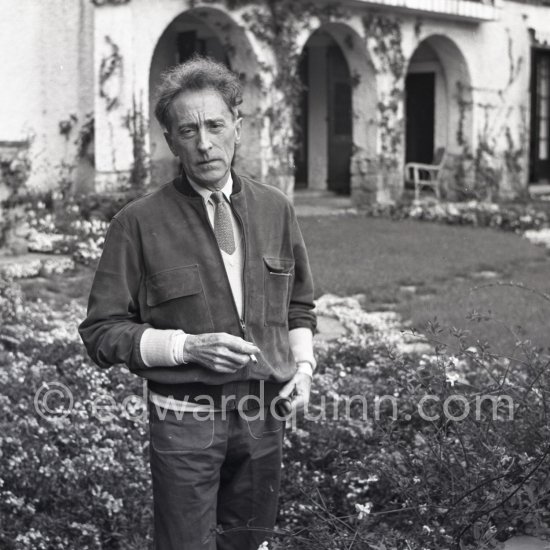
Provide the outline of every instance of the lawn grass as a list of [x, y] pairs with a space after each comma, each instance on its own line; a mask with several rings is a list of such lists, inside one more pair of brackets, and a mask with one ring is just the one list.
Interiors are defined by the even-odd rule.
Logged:
[[[309, 253], [318, 296], [328, 292], [342, 295], [365, 294], [367, 310], [375, 310], [390, 307], [396, 310], [416, 328], [423, 329], [427, 322], [436, 318], [443, 327], [458, 327], [471, 330], [472, 336], [488, 340], [501, 352], [510, 354], [517, 338], [530, 339], [538, 346], [548, 347], [550, 303], [531, 293], [516, 288], [500, 286], [480, 287], [513, 281], [543, 292], [550, 292], [550, 254], [544, 249], [531, 244], [517, 235], [492, 229], [452, 226], [408, 220], [398, 222], [378, 218], [335, 216], [302, 218], [300, 222]], [[478, 323], [468, 321], [466, 317], [473, 309], [485, 313], [489, 312], [497, 320]], [[496, 272], [497, 277], [485, 279], [483, 272]]]
[[[423, 330], [427, 322], [436, 318], [442, 326], [464, 328], [471, 331], [473, 337], [490, 341], [499, 351], [510, 354], [517, 338], [532, 340], [537, 346], [549, 347], [550, 303], [533, 294], [517, 288], [495, 285], [512, 281], [540, 291], [550, 293], [550, 253], [543, 248], [535, 246], [515, 234], [489, 229], [453, 226], [408, 220], [398, 222], [361, 216], [320, 216], [301, 218], [300, 223], [308, 249], [316, 286], [316, 298], [327, 292], [342, 295], [364, 294], [366, 308], [370, 310], [395, 309], [417, 329]], [[74, 273], [20, 281], [28, 298], [48, 300], [54, 308], [70, 298], [86, 304], [94, 271], [80, 265]], [[495, 319], [480, 323], [468, 321], [468, 314], [474, 309], [482, 313], [490, 313]], [[485, 279], [478, 275], [484, 271], [496, 272], [498, 277]]]

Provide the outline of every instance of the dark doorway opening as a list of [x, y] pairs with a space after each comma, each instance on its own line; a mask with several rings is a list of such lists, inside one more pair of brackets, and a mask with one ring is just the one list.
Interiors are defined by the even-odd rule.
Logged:
[[178, 62], [181, 63], [186, 61], [191, 58], [194, 54], [206, 55], [215, 59], [223, 63], [230, 68], [229, 60], [223, 47], [217, 38], [200, 36], [196, 30], [190, 30], [177, 33], [177, 44]]
[[310, 38], [306, 44], [299, 62], [298, 71], [302, 86], [302, 90], [299, 100], [299, 111], [296, 115], [295, 124], [296, 148], [294, 154], [295, 189], [311, 188], [317, 190], [325, 189], [340, 194], [350, 194], [350, 167], [353, 144], [352, 85], [351, 75], [346, 58], [336, 41], [327, 32], [317, 31]]
[[350, 194], [350, 162], [352, 151], [352, 91], [350, 74], [347, 62], [339, 46], [333, 45], [327, 49], [328, 107], [328, 189], [339, 194]]
[[413, 73], [407, 75], [405, 84], [406, 98], [406, 162], [417, 162], [429, 164], [433, 162], [434, 144], [435, 100], [435, 72], [427, 73]]
[[295, 189], [303, 189], [307, 188], [308, 182], [308, 126], [309, 90], [307, 86], [308, 79], [309, 63], [308, 49], [305, 48], [300, 59], [298, 71], [302, 88], [300, 96], [299, 112], [294, 129], [295, 133], [296, 147], [294, 153], [295, 179]]
[[531, 100], [531, 122], [530, 145], [530, 171], [529, 178], [531, 183], [550, 184], [550, 50], [533, 50], [532, 61]]

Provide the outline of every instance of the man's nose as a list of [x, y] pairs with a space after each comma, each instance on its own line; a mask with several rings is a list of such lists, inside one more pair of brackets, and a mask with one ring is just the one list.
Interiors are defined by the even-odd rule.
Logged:
[[207, 132], [205, 130], [201, 130], [199, 133], [198, 138], [198, 142], [197, 146], [199, 151], [203, 153], [207, 152], [212, 146], [212, 145]]

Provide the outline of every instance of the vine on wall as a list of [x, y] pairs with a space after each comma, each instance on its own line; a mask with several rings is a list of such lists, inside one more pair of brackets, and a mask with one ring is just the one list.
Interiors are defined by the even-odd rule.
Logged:
[[347, 14], [341, 6], [334, 4], [320, 6], [311, 2], [302, 4], [287, 0], [281, 1], [267, 0], [261, 4], [254, 5], [243, 15], [243, 19], [252, 33], [261, 41], [267, 45], [274, 54], [276, 63], [275, 67], [262, 65], [261, 90], [270, 96], [267, 102], [269, 106], [262, 115], [268, 120], [270, 143], [270, 157], [268, 173], [268, 180], [278, 182], [277, 185], [288, 193], [291, 191], [294, 174], [294, 153], [301, 130], [296, 127], [301, 107], [300, 100], [304, 87], [298, 74], [299, 62], [302, 52], [296, 40], [304, 32], [311, 32], [316, 18], [322, 24], [344, 18]]
[[[523, 196], [527, 191], [523, 180], [528, 143], [527, 112], [525, 106], [519, 106], [518, 138], [514, 139], [510, 126], [510, 121], [513, 117], [515, 108], [509, 98], [512, 87], [516, 84], [521, 72], [524, 61], [521, 56], [516, 59], [513, 52], [513, 42], [508, 30], [508, 79], [506, 85], [499, 89], [485, 89], [474, 87], [468, 87], [458, 81], [456, 95], [459, 112], [459, 119], [456, 138], [462, 150], [455, 164], [454, 181], [450, 191], [459, 199], [495, 200], [503, 193], [503, 183], [507, 184], [506, 192], [517, 197]], [[481, 114], [483, 122], [478, 133], [476, 149], [472, 150], [465, 137], [465, 121], [474, 109]], [[497, 99], [473, 102], [465, 97], [473, 93], [483, 93]]]
[[75, 143], [77, 150], [77, 157], [80, 159], [85, 159], [89, 161], [91, 165], [95, 165], [95, 157], [93, 148], [95, 132], [95, 119], [92, 113], [88, 113], [76, 139]]
[[114, 77], [118, 75], [121, 79], [123, 72], [123, 59], [120, 53], [120, 48], [109, 36], [105, 36], [105, 40], [110, 48], [110, 54], [102, 58], [100, 64], [99, 76], [100, 96], [106, 100], [106, 107], [108, 111], [112, 110], [118, 103], [119, 100], [118, 95], [120, 90], [112, 84]]
[[[258, 111], [258, 115], [264, 122], [269, 138], [267, 181], [291, 194], [294, 175], [294, 153], [300, 133], [296, 125], [299, 118], [300, 102], [303, 86], [298, 74], [299, 62], [302, 52], [297, 40], [303, 32], [312, 32], [314, 25], [318, 22], [322, 24], [343, 20], [351, 14], [337, 2], [321, 5], [316, 2], [297, 2], [293, 0], [221, 0], [228, 11], [242, 9], [241, 17], [247, 29], [274, 54], [275, 62], [274, 66], [260, 62], [260, 71], [249, 84], [255, 85], [264, 97], [266, 107]], [[202, 0], [200, 4], [220, 4], [215, 0]], [[190, 0], [191, 8], [199, 3], [195, 0]]]
[[144, 189], [149, 181], [150, 177], [150, 157], [147, 151], [146, 142], [148, 130], [148, 122], [144, 114], [143, 100], [140, 95], [139, 103], [134, 95], [132, 99], [132, 108], [128, 113], [125, 124], [130, 134], [132, 142], [132, 149], [133, 161], [129, 177], [129, 184], [135, 189]]
[[69, 118], [60, 121], [58, 124], [60, 134], [64, 136], [66, 140], [68, 140], [72, 131], [73, 127], [77, 124], [78, 120], [77, 114], [69, 114]]
[[379, 191], [386, 191], [386, 199], [392, 199], [402, 189], [402, 177], [400, 168], [403, 152], [403, 122], [402, 107], [406, 61], [402, 47], [401, 21], [397, 17], [370, 11], [361, 18], [364, 30], [366, 48], [379, 84], [385, 83], [385, 87], [380, 93], [372, 123], [376, 125], [378, 135], [379, 149], [374, 158], [370, 157], [360, 148], [354, 148], [352, 168], [353, 187], [362, 191], [358, 197], [358, 202], [373, 202], [380, 198]]

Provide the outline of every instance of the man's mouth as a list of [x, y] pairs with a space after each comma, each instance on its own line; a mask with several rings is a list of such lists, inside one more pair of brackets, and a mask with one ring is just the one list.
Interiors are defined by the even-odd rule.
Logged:
[[204, 160], [199, 162], [198, 164], [201, 165], [205, 165], [220, 161], [218, 160], [220, 159], [207, 159], [209, 160]]

